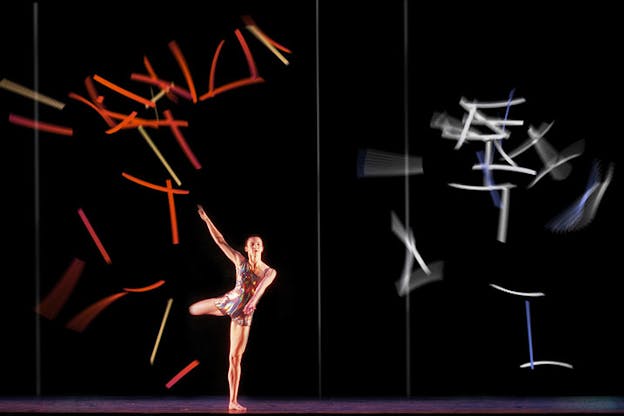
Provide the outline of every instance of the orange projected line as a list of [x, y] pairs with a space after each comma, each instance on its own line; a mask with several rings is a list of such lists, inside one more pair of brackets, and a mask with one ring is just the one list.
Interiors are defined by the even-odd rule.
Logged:
[[33, 90], [11, 81], [5, 78], [0, 81], [0, 87], [12, 92], [42, 103], [50, 106], [60, 110], [64, 108], [65, 104], [59, 101], [44, 95], [40, 94]]
[[[178, 229], [177, 224], [177, 218], [175, 210], [175, 203], [173, 193], [168, 191], [167, 195], [168, 195], [169, 208], [170, 214], [170, 220], [172, 232], [172, 242], [174, 245], [179, 243]], [[171, 189], [171, 181], [167, 178], [166, 183], [168, 190]]]
[[183, 369], [167, 383], [166, 382], [166, 387], [169, 389], [174, 385], [184, 376], [191, 370], [196, 367], [199, 363], [199, 361], [198, 360], [194, 360]]
[[75, 317], [66, 324], [66, 328], [79, 332], [82, 332], [91, 322], [98, 315], [113, 302], [119, 298], [126, 295], [128, 292], [121, 292], [102, 299], [94, 303], [75, 316]]
[[88, 75], [85, 79], [85, 88], [86, 88], [90, 98], [91, 98], [93, 102], [99, 104], [103, 109], [104, 107], [103, 106], [104, 96], [100, 95], [97, 91], [94, 82], [93, 84], [93, 79], [89, 76]]
[[157, 288], [161, 286], [165, 283], [165, 280], [161, 280], [155, 283], [144, 287], [138, 288], [123, 288], [124, 291], [129, 292], [134, 292], [136, 293], [141, 292], [145, 292], [156, 289]]
[[137, 114], [137, 112], [136, 111], [132, 111], [127, 117], [115, 126], [110, 129], [106, 131], [106, 134], [111, 134], [116, 132], [123, 128], [128, 126], [135, 118]]
[[193, 103], [197, 103], [197, 95], [191, 74], [185, 59], [179, 47], [175, 41], [171, 41], [168, 45], [183, 73], [186, 81], [189, 88]]
[[84, 103], [94, 109], [106, 122], [110, 127], [114, 127], [115, 123], [109, 115], [109, 111], [92, 103], [92, 102], [81, 96], [75, 93], [71, 92], [67, 95], [71, 98]]
[[256, 84], [264, 82], [264, 79], [260, 77], [256, 78], [249, 78], [236, 81], [227, 84], [217, 88], [214, 90], [205, 94], [200, 97], [200, 101], [210, 98], [227, 91], [237, 88], [249, 85]]
[[[104, 99], [103, 95], [99, 95], [94, 84], [93, 80], [89, 75], [85, 79], [85, 86], [89, 95], [95, 106], [99, 108], [104, 111], [108, 111], [107, 110], [103, 103]], [[106, 122], [110, 126], [108, 127], [113, 127], [115, 123], [107, 114], [101, 113]]]
[[181, 182], [173, 170], [158, 149], [145, 130], [142, 125], [138, 125], [138, 129], [140, 133], [157, 156], [164, 165], [166, 169], [175, 180], [177, 185], [180, 186]]
[[65, 272], [61, 278], [54, 287], [43, 300], [39, 304], [36, 308], [36, 312], [48, 319], [52, 320], [57, 316], [60, 310], [67, 300], [74, 288], [85, 267], [85, 261], [75, 258]]
[[264, 82], [264, 79], [258, 76], [256, 66], [250, 51], [246, 43], [239, 30], [237, 28], [235, 32], [240, 44], [243, 48], [248, 64], [249, 70], [251, 74], [249, 78], [246, 78], [226, 84], [218, 88], [214, 89], [214, 81], [217, 61], [224, 43], [223, 39], [219, 44], [211, 63], [211, 67], [209, 81], [209, 91], [201, 96], [200, 97], [200, 101], [213, 97], [220, 93], [239, 87], [252, 84]]
[[96, 74], [93, 77], [94, 80], [111, 89], [131, 99], [146, 105], [149, 107], [154, 108], [156, 104], [151, 101], [120, 87], [113, 83], [103, 78]]
[[140, 127], [138, 126], [157, 128], [163, 126], [171, 126], [169, 125], [184, 127], [188, 127], [188, 121], [178, 120], [167, 121], [165, 120], [151, 120], [136, 118], [128, 126], [129, 128]]
[[[171, 129], [176, 139], [183, 150], [185, 154], [195, 168], [196, 169], [201, 169], [202, 166], [188, 145], [185, 139], [179, 129], [175, 125], [171, 124]], [[162, 113], [165, 115], [167, 121], [173, 122], [173, 118], [170, 110], [166, 110]]]
[[90, 234], [92, 238], [99, 250], [107, 264], [111, 264], [111, 259], [94, 230], [84, 212], [82, 208], [78, 208], [78, 213], [83, 222]]
[[53, 124], [47, 123], [42, 122], [30, 119], [11, 113], [9, 115], [9, 121], [14, 124], [19, 125], [37, 130], [44, 131], [61, 135], [72, 136], [73, 134], [73, 129]]
[[174, 189], [153, 184], [135, 177], [124, 172], [122, 172], [122, 176], [136, 183], [141, 185], [158, 191], [165, 192], [170, 192], [176, 194], [188, 194], [191, 192], [187, 190], [178, 190]]
[[155, 86], [161, 89], [178, 95], [188, 100], [192, 100], [191, 94], [187, 91], [177, 86], [172, 82], [164, 81], [156, 78], [152, 78], [141, 74], [133, 73], [131, 75], [131, 79], [137, 81], [144, 82]]
[[166, 308], [157, 337], [152, 353], [150, 357], [150, 364], [153, 365], [155, 358], [156, 353], [164, 330], [165, 324], [167, 320], [171, 307], [173, 300], [172, 298], [169, 298], [167, 304]]
[[186, 190], [176, 190], [172, 188], [170, 179], [166, 179], [166, 187], [158, 186], [134, 177], [123, 172], [122, 171], [122, 175], [126, 178], [139, 184], [158, 191], [166, 192], [168, 196], [169, 207], [170, 215], [170, 219], [172, 230], [172, 238], [173, 244], [178, 244], [179, 240], [177, 224], [177, 219], [175, 211], [175, 202], [173, 196], [175, 194], [189, 194], [190, 191]]
[[[97, 106], [87, 99], [75, 93], [69, 93], [70, 98], [72, 98], [89, 106], [93, 109], [105, 119], [110, 127], [114, 127], [116, 124], [112, 119], [124, 120], [128, 118], [128, 115], [120, 113], [113, 112]], [[177, 120], [169, 121], [165, 121], [151, 120], [134, 117], [127, 125], [118, 127], [133, 128], [140, 126], [144, 126], [157, 128], [160, 126], [168, 126], [172, 125], [184, 127], [188, 127], [188, 121]]]

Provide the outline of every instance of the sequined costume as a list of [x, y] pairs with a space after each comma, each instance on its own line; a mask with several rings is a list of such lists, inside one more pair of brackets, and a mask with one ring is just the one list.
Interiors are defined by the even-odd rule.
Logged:
[[255, 292], [260, 279], [257, 275], [252, 272], [248, 262], [244, 260], [236, 272], [236, 283], [234, 288], [221, 297], [216, 300], [215, 305], [223, 314], [230, 316], [232, 320], [243, 326], [248, 326], [251, 324], [253, 313], [245, 314], [244, 309], [245, 306]]

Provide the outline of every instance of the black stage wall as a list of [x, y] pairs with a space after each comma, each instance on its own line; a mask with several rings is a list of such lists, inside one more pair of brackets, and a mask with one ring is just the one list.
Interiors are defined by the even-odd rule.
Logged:
[[[257, 310], [245, 359], [241, 393], [254, 396], [289, 396], [618, 395], [622, 358], [619, 258], [619, 98], [622, 92], [616, 39], [622, 38], [613, 11], [599, 8], [552, 10], [521, 5], [461, 7], [394, 1], [356, 2], [173, 2], [167, 7], [148, 3], [8, 2], [2, 17], [3, 55], [0, 77], [66, 103], [61, 110], [3, 88], [0, 92], [7, 235], [2, 310], [2, 394], [7, 396], [144, 395], [226, 395], [228, 320], [188, 315], [187, 308], [195, 300], [220, 294], [233, 285], [233, 268], [210, 238], [195, 209], [202, 203], [231, 244], [241, 250], [247, 234], [258, 233], [266, 240], [265, 259], [280, 273]], [[532, 174], [493, 170], [491, 182], [511, 184], [504, 227], [499, 228], [500, 211], [489, 192], [453, 188], [449, 183], [484, 186], [484, 174], [473, 168], [485, 144], [472, 141], [459, 146], [431, 124], [435, 113], [463, 120], [462, 96], [469, 102], [525, 102], [482, 110], [491, 119], [523, 120], [522, 125], [504, 127], [511, 133], [502, 148], [509, 152], [552, 123], [539, 144], [514, 158], [518, 167], [534, 170]], [[108, 111], [145, 120], [166, 120], [166, 114], [188, 123], [178, 128], [197, 162], [195, 166], [169, 127], [144, 127], [148, 139], [134, 126], [111, 129], [103, 116], [76, 96], [90, 99], [87, 79], [92, 79]], [[176, 94], [162, 97], [153, 109], [110, 89], [102, 79], [147, 99], [160, 91], [130, 76], [148, 73], [148, 65], [159, 78], [195, 94], [196, 101]], [[83, 268], [51, 316], [35, 312], [74, 264]], [[437, 279], [401, 295], [395, 286], [409, 260], [416, 280], [424, 277], [415, 250]], [[288, 66], [246, 28], [245, 15], [280, 46]], [[30, 128], [15, 123], [16, 116], [71, 128], [71, 136]], [[80, 331], [69, 324], [91, 305], [117, 295]], [[213, 88], [254, 76], [256, 81], [209, 97], [212, 62], [218, 49]], [[557, 180], [550, 174], [531, 184], [549, 163], [564, 163], [571, 170]], [[111, 258], [108, 263], [79, 214], [83, 213]], [[405, 153], [421, 168], [405, 176]], [[545, 226], [562, 215], [567, 220], [556, 233]], [[166, 385], [189, 364], [196, 366], [171, 386]], [[393, 232], [393, 217], [414, 236]], [[182, 52], [188, 73], [176, 58], [175, 50]], [[162, 190], [171, 184], [173, 204]], [[130, 177], [161, 187], [155, 191]]]

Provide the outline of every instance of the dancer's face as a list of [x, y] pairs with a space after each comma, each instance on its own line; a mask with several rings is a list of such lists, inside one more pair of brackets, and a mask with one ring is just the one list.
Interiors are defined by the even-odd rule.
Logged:
[[264, 249], [263, 242], [261, 238], [257, 236], [252, 236], [247, 239], [245, 247], [245, 251], [251, 256], [252, 255], [261, 255]]

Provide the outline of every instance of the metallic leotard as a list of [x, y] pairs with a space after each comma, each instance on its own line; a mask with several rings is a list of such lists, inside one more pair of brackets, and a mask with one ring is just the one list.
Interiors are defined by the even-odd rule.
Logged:
[[244, 261], [236, 271], [236, 283], [234, 288], [218, 299], [215, 303], [218, 309], [224, 314], [230, 316], [232, 320], [243, 326], [250, 326], [254, 312], [247, 314], [244, 313], [244, 308], [247, 303], [255, 292], [260, 278], [250, 270], [248, 261]]

